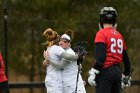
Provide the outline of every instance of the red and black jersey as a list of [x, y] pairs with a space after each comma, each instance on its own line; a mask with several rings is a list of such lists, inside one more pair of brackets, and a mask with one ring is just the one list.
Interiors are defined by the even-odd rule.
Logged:
[[1, 53], [0, 54], [0, 82], [6, 81], [7, 79], [4, 72], [4, 64]]
[[103, 68], [109, 67], [109, 66], [120, 63], [122, 61], [123, 51], [124, 50], [126, 50], [126, 46], [123, 38], [121, 35], [116, 29], [112, 28], [105, 28], [97, 32], [95, 39], [95, 44], [98, 43], [104, 43], [106, 45], [106, 49], [105, 50], [106, 56], [104, 61]]

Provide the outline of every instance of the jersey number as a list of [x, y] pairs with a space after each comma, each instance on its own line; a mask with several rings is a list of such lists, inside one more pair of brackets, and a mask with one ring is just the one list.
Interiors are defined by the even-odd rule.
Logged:
[[120, 39], [111, 38], [111, 43], [112, 41], [111, 48], [111, 52], [113, 53], [117, 53], [122, 54], [123, 50], [123, 41]]

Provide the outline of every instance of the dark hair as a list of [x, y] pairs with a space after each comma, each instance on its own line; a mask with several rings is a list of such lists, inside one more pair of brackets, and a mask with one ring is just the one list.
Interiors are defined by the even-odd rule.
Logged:
[[71, 38], [71, 42], [73, 40], [74, 36], [74, 32], [72, 30], [68, 29], [69, 30], [65, 31], [65, 35], [66, 34]]

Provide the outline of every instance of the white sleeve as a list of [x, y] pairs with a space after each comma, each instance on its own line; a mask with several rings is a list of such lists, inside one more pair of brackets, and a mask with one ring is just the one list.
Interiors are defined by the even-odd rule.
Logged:
[[71, 61], [76, 60], [78, 59], [78, 55], [76, 54], [71, 54], [66, 52], [62, 47], [58, 46], [54, 47], [56, 48], [55, 51], [56, 55], [61, 56], [59, 57], [69, 60], [73, 60]]
[[62, 52], [60, 56], [62, 58], [73, 61], [77, 60], [79, 57], [77, 54], [70, 54], [66, 52]]
[[49, 63], [54, 67], [58, 69], [61, 69], [69, 63], [69, 61], [64, 59], [63, 59], [59, 62], [57, 62], [57, 61], [50, 58], [49, 59]]

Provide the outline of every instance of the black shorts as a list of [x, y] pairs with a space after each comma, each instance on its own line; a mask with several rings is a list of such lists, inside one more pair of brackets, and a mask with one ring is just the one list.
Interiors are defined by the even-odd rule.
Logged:
[[0, 82], [0, 93], [8, 93], [9, 90], [8, 81], [3, 81], [5, 82]]
[[96, 78], [96, 82], [97, 84], [96, 89], [96, 93], [120, 93], [121, 87], [121, 77], [122, 73], [119, 65], [114, 65], [112, 66], [111, 66], [107, 68], [101, 70], [100, 73]]

